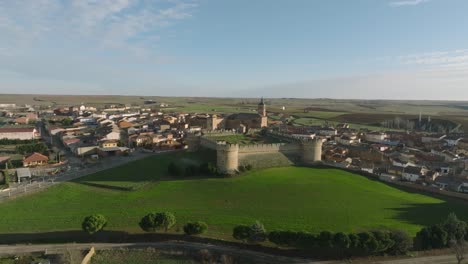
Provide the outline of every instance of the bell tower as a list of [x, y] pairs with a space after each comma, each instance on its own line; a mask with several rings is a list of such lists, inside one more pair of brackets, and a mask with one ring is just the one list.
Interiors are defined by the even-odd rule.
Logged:
[[260, 103], [258, 105], [258, 115], [259, 113], [262, 117], [266, 117], [266, 105], [265, 105], [263, 97], [262, 96]]

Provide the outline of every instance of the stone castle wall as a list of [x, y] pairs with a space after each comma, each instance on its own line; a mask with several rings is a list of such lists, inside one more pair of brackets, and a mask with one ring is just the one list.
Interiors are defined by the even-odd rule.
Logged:
[[322, 142], [319, 140], [313, 140], [301, 142], [297, 141], [291, 143], [259, 144], [244, 145], [232, 144], [222, 141], [218, 141], [208, 137], [203, 136], [199, 138], [198, 144], [193, 138], [190, 142], [197, 144], [201, 147], [211, 149], [217, 151], [217, 166], [219, 171], [223, 173], [232, 174], [241, 166], [251, 165], [255, 168], [260, 168], [276, 166], [283, 166], [300, 163], [311, 164], [321, 160]]

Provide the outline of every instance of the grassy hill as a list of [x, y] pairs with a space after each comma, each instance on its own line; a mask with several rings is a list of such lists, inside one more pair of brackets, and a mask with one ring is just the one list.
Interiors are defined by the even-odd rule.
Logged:
[[[0, 233], [40, 232], [66, 230], [78, 230], [84, 216], [95, 213], [103, 213], [109, 220], [108, 230], [139, 232], [138, 221], [146, 212], [168, 210], [176, 214], [180, 226], [187, 221], [200, 220], [206, 221], [210, 227], [208, 237], [230, 238], [232, 227], [238, 224], [249, 224], [257, 220], [262, 221], [269, 230], [278, 229], [304, 230], [318, 232], [323, 230], [338, 231], [356, 231], [381, 227], [404, 229], [414, 235], [421, 226], [439, 222], [450, 212], [455, 212], [463, 219], [468, 219], [467, 204], [457, 200], [443, 200], [399, 190], [361, 176], [339, 170], [292, 167], [284, 167], [255, 171], [241, 177], [227, 178], [213, 178], [182, 180], [149, 181], [145, 186], [134, 191], [122, 191], [96, 187], [83, 184], [83, 180], [57, 185], [46, 191], [0, 204], [2, 215], [0, 222]], [[135, 166], [134, 170], [145, 175], [164, 175], [168, 156], [156, 156], [125, 166]], [[105, 172], [88, 177], [85, 181], [131, 182], [128, 169]], [[172, 158], [189, 159], [194, 157], [186, 154], [178, 154]]]

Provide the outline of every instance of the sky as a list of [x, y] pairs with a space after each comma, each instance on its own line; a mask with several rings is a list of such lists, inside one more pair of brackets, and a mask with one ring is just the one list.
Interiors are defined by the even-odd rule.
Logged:
[[464, 0], [0, 0], [0, 93], [69, 94], [107, 94], [151, 96], [278, 97], [377, 99], [468, 100], [468, 1]]

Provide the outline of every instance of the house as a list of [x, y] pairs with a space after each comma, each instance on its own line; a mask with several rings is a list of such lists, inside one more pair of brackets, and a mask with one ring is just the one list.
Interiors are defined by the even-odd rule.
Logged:
[[103, 148], [111, 148], [118, 147], [118, 142], [120, 141], [116, 140], [105, 140], [107, 141], [103, 141], [100, 143], [100, 147]]
[[378, 150], [378, 151], [383, 152], [387, 151], [390, 147], [390, 146], [382, 144], [375, 144], [371, 145], [372, 148]]
[[395, 166], [402, 167], [406, 167], [410, 165], [410, 163], [402, 160], [398, 158], [396, 158], [392, 160], [392, 165]]
[[126, 129], [132, 127], [134, 124], [130, 122], [123, 120], [119, 122], [118, 125], [121, 129]]
[[5, 164], [6, 165], [10, 159], [10, 157], [6, 156], [0, 156], [0, 168], [3, 168]]
[[31, 140], [32, 139], [39, 138], [40, 134], [36, 128], [0, 128], [0, 139], [6, 138], [7, 139]]
[[29, 123], [29, 119], [26, 117], [18, 117], [20, 118], [16, 118], [15, 121], [16, 124], [27, 124]]
[[387, 169], [387, 173], [386, 174], [393, 176], [395, 176], [399, 178], [401, 178], [403, 174], [403, 167], [397, 166], [391, 166]]
[[34, 153], [27, 157], [23, 160], [23, 165], [24, 167], [39, 166], [48, 164], [49, 158], [46, 156], [36, 152], [34, 152]]
[[335, 137], [335, 141], [340, 144], [345, 145], [350, 145], [360, 143], [360, 139], [355, 135], [351, 135], [347, 136], [348, 135], [343, 135], [340, 137]]
[[389, 136], [385, 133], [381, 132], [372, 132], [365, 134], [365, 137], [366, 141], [378, 143], [385, 141], [388, 137]]
[[444, 138], [444, 142], [445, 141], [447, 146], [449, 147], [453, 147], [458, 145], [459, 141], [462, 140], [462, 137], [456, 136], [448, 136]]
[[438, 135], [434, 136], [425, 136], [421, 137], [421, 142], [424, 143], [428, 143], [439, 142], [445, 139], [446, 137], [446, 135]]
[[120, 132], [115, 131], [113, 131], [109, 133], [105, 136], [106, 141], [107, 140], [119, 140], [120, 138]]
[[325, 136], [333, 136], [337, 135], [337, 130], [335, 128], [331, 127], [322, 127], [324, 128], [320, 128], [318, 131], [319, 134]]
[[430, 170], [432, 171], [428, 171], [425, 175], [426, 182], [427, 181], [435, 181], [436, 178], [440, 176], [440, 173], [438, 171]]
[[451, 182], [451, 179], [447, 176], [440, 176], [436, 178], [435, 183], [439, 188], [444, 189], [448, 188]]
[[414, 182], [420, 179], [423, 175], [423, 168], [419, 167], [411, 166], [409, 166], [404, 168], [402, 176], [402, 179], [407, 181]]

